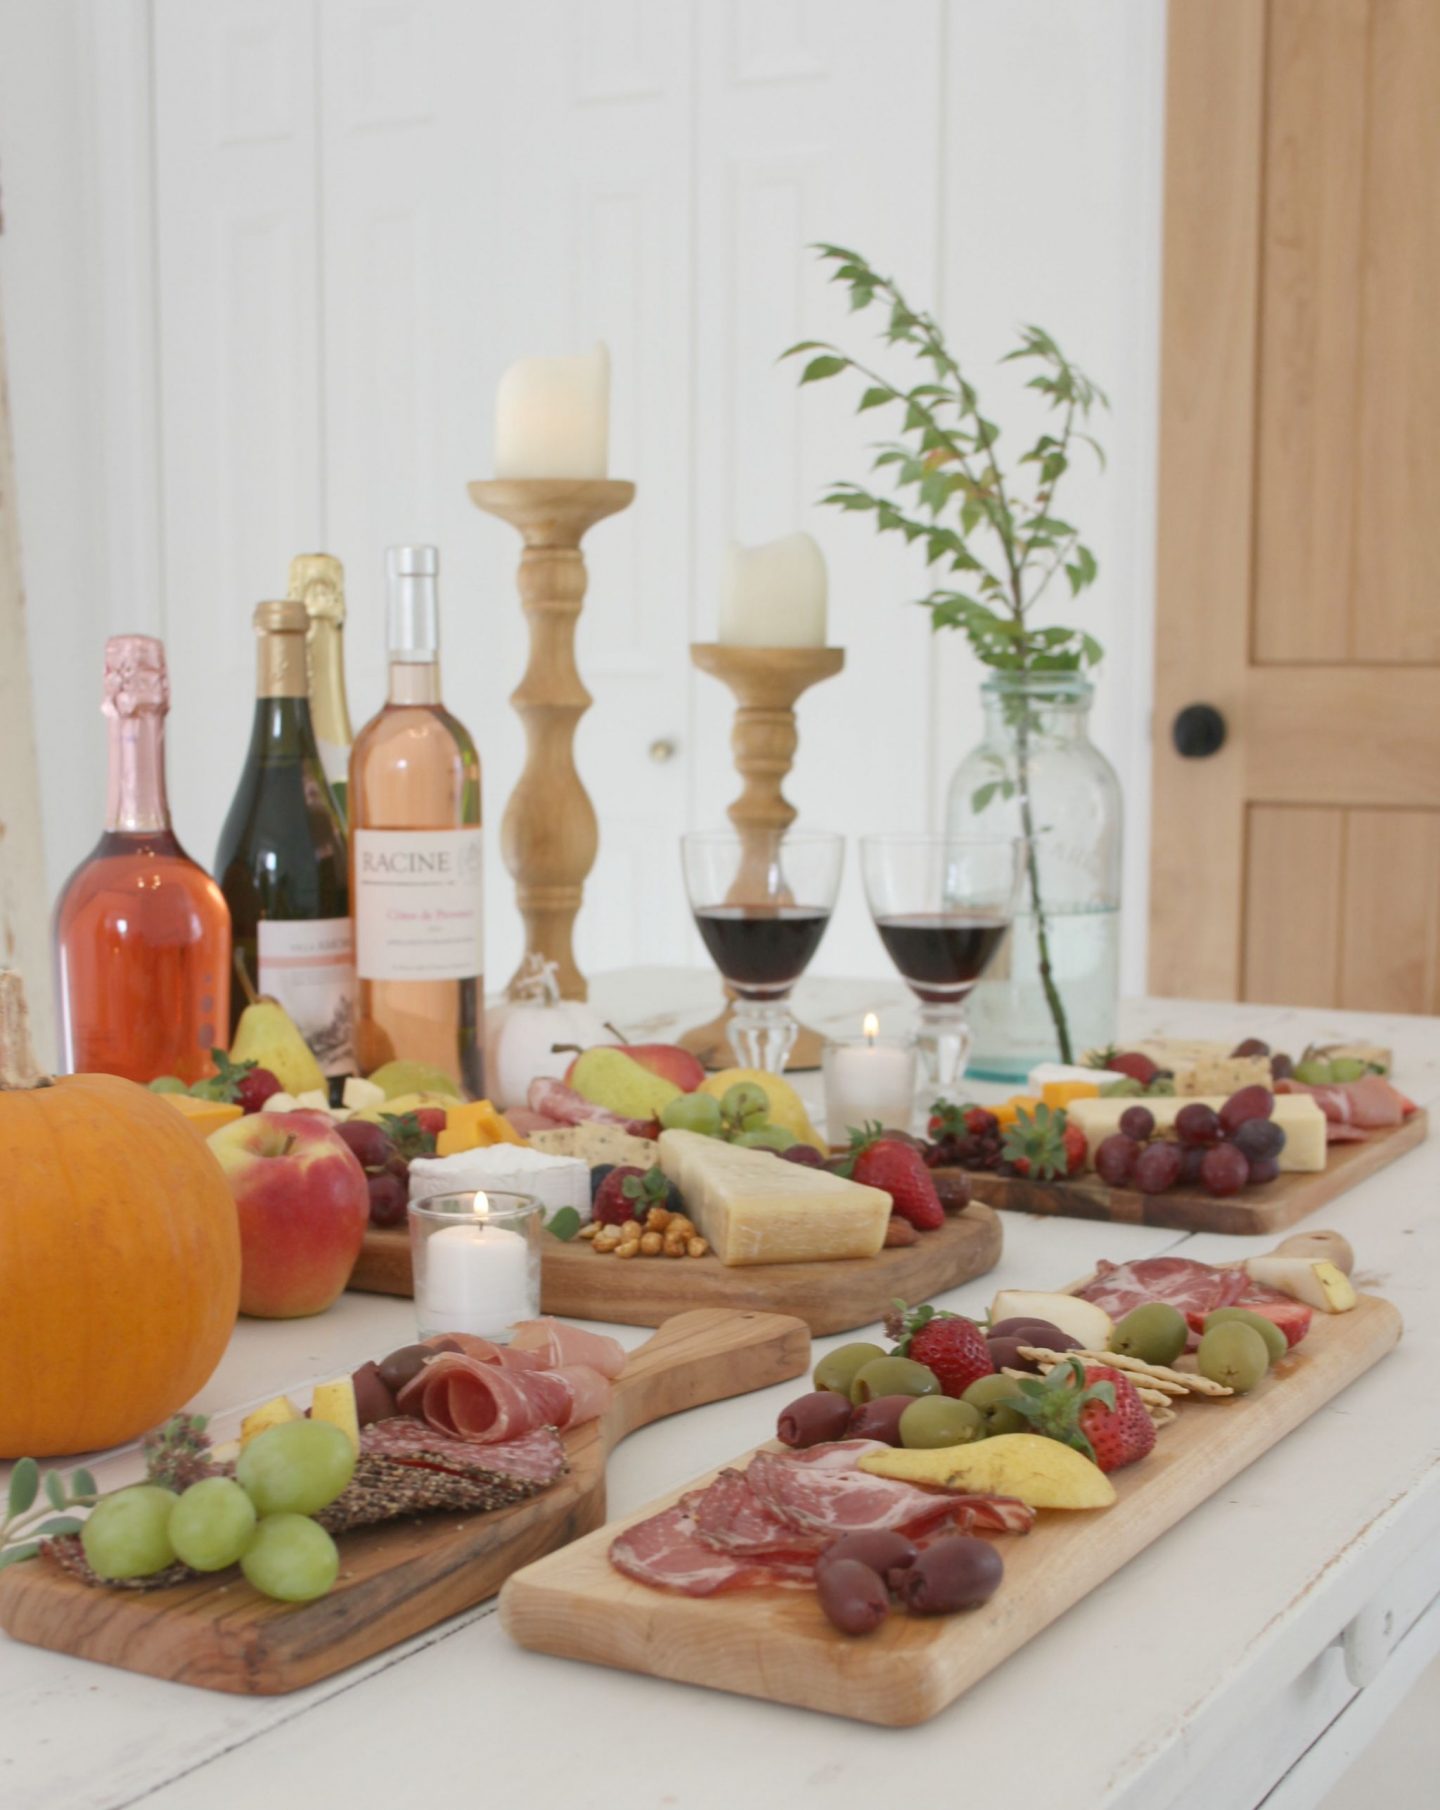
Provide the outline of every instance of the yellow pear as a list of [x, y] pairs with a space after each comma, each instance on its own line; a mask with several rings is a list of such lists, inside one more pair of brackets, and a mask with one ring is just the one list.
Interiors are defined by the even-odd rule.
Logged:
[[318, 1062], [294, 1022], [279, 1001], [262, 995], [242, 1012], [229, 1052], [232, 1062], [252, 1061], [274, 1074], [285, 1091], [296, 1096], [315, 1089], [326, 1089], [326, 1080]]
[[1108, 1507], [1117, 1497], [1109, 1478], [1078, 1450], [1038, 1434], [1017, 1433], [999, 1435], [970, 1444], [946, 1448], [890, 1450], [862, 1455], [859, 1468], [876, 1475], [960, 1492], [1014, 1496], [1038, 1509], [1087, 1509]]

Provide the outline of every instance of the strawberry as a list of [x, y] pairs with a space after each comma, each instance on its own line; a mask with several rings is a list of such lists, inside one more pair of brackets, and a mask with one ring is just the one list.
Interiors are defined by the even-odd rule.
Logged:
[[1022, 1108], [1006, 1135], [1003, 1148], [1004, 1155], [1019, 1176], [1035, 1175], [1039, 1180], [1056, 1179], [1076, 1172], [1083, 1166], [1088, 1146], [1083, 1132], [1069, 1124], [1063, 1109], [1052, 1109], [1042, 1104], [1031, 1114]]
[[851, 1150], [840, 1170], [859, 1183], [877, 1188], [891, 1195], [892, 1208], [919, 1231], [934, 1230], [944, 1223], [944, 1209], [921, 1153], [911, 1144], [884, 1134], [879, 1124], [868, 1124], [859, 1131], [851, 1131]]
[[910, 1311], [903, 1301], [895, 1301], [893, 1312], [884, 1321], [887, 1335], [899, 1341], [892, 1355], [907, 1356], [927, 1366], [936, 1376], [945, 1395], [959, 1398], [975, 1380], [994, 1373], [994, 1363], [982, 1328], [973, 1321], [926, 1304]]
[[267, 1068], [245, 1066], [249, 1069], [235, 1082], [234, 1091], [235, 1102], [241, 1105], [243, 1113], [250, 1114], [260, 1111], [267, 1099], [283, 1090], [277, 1077]]
[[379, 1123], [395, 1144], [397, 1149], [407, 1162], [419, 1157], [434, 1156], [436, 1147], [436, 1136], [422, 1121], [422, 1114], [416, 1110], [398, 1115], [383, 1112]]
[[1110, 1071], [1128, 1076], [1144, 1087], [1148, 1087], [1160, 1073], [1159, 1067], [1152, 1059], [1140, 1052], [1121, 1052], [1108, 1057], [1106, 1066]]
[[1080, 1127], [1067, 1121], [1063, 1134], [1064, 1147], [1067, 1159], [1066, 1174], [1073, 1175], [1084, 1169], [1088, 1153], [1088, 1138]]
[[1093, 1460], [1102, 1471], [1110, 1472], [1145, 1457], [1155, 1445], [1155, 1427], [1129, 1377], [1105, 1365], [1086, 1365], [1076, 1357], [1056, 1365], [1042, 1382], [1022, 1378], [1010, 1403], [1039, 1433], [1075, 1447]]
[[940, 1141], [946, 1138], [958, 1139], [966, 1135], [968, 1130], [966, 1109], [956, 1104], [937, 1099], [931, 1107], [927, 1122], [927, 1136], [934, 1141]]
[[436, 1107], [423, 1107], [416, 1109], [414, 1116], [421, 1130], [436, 1138], [445, 1130], [447, 1122], [447, 1114], [444, 1108]]
[[679, 1198], [657, 1164], [645, 1171], [634, 1165], [616, 1165], [602, 1180], [593, 1200], [593, 1217], [599, 1223], [619, 1226], [631, 1220], [643, 1222], [651, 1207], [668, 1207], [679, 1211]]

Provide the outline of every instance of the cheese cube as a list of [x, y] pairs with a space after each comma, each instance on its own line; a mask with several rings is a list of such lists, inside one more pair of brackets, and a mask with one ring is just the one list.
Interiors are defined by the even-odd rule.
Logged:
[[525, 1146], [501, 1143], [442, 1157], [414, 1159], [409, 1167], [409, 1199], [414, 1203], [439, 1194], [491, 1189], [534, 1197], [546, 1210], [546, 1219], [564, 1207], [573, 1207], [584, 1222], [592, 1216], [589, 1166], [576, 1158], [549, 1155]]
[[1036, 1065], [1030, 1072], [1028, 1079], [1028, 1093], [1043, 1097], [1046, 1086], [1057, 1083], [1091, 1083], [1098, 1089], [1108, 1083], [1126, 1079], [1120, 1072], [1092, 1066], [1045, 1062]]
[[[1127, 1109], [1140, 1103], [1152, 1112], [1158, 1133], [1170, 1131], [1179, 1112], [1189, 1104], [1207, 1103], [1218, 1111], [1226, 1096], [1214, 1096], [1202, 1101], [1175, 1096], [1161, 1096], [1139, 1101], [1121, 1096], [1076, 1101], [1068, 1108], [1068, 1121], [1081, 1127], [1087, 1138], [1087, 1167], [1093, 1168], [1096, 1150], [1106, 1137], [1118, 1131], [1120, 1118]], [[1276, 1096], [1272, 1116], [1286, 1133], [1286, 1142], [1277, 1160], [1280, 1172], [1311, 1173], [1324, 1171], [1326, 1160], [1326, 1123], [1324, 1115], [1309, 1095], [1285, 1094]]]
[[659, 1141], [661, 1167], [681, 1193], [687, 1213], [723, 1264], [742, 1265], [838, 1260], [874, 1256], [883, 1245], [891, 1210], [890, 1194], [824, 1171], [786, 1162], [773, 1152], [749, 1149], [688, 1131], [664, 1130]]

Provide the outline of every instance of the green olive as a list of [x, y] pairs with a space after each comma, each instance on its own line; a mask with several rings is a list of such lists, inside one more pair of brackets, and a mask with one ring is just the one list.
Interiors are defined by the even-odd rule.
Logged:
[[1017, 1393], [1016, 1379], [997, 1374], [980, 1377], [964, 1391], [960, 1400], [977, 1408], [985, 1419], [987, 1436], [1028, 1430], [1030, 1423], [1012, 1404]]
[[1134, 1308], [1115, 1325], [1109, 1343], [1109, 1350], [1131, 1356], [1150, 1364], [1170, 1366], [1185, 1349], [1189, 1335], [1189, 1327], [1184, 1315], [1169, 1303], [1154, 1301]]
[[848, 1396], [858, 1371], [875, 1360], [886, 1356], [885, 1348], [873, 1343], [855, 1342], [841, 1346], [821, 1359], [813, 1372], [816, 1389], [837, 1391]]
[[1242, 1324], [1253, 1328], [1266, 1344], [1271, 1365], [1284, 1356], [1288, 1348], [1286, 1337], [1278, 1325], [1264, 1315], [1240, 1307], [1228, 1307], [1214, 1311], [1205, 1318], [1203, 1330], [1207, 1332], [1215, 1325], [1230, 1323]]
[[908, 1448], [939, 1448], [965, 1444], [987, 1436], [985, 1418], [980, 1409], [962, 1400], [939, 1395], [918, 1396], [900, 1415], [899, 1429], [902, 1445]]
[[899, 1395], [921, 1396], [941, 1393], [939, 1380], [928, 1367], [908, 1357], [883, 1356], [865, 1365], [855, 1374], [850, 1390], [851, 1402], [858, 1405], [880, 1397]]
[[1253, 1327], [1232, 1321], [1222, 1323], [1203, 1333], [1196, 1355], [1197, 1365], [1201, 1374], [1242, 1394], [1252, 1389], [1262, 1380], [1269, 1368], [1269, 1354], [1264, 1340]]

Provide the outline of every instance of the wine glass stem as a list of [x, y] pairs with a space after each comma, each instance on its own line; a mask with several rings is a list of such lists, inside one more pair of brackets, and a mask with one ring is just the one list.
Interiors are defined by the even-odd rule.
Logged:
[[741, 1066], [781, 1075], [797, 1038], [799, 1027], [786, 999], [762, 1001], [737, 997], [730, 1028], [731, 1041]]
[[915, 1040], [925, 1071], [927, 1091], [933, 1089], [932, 1097], [951, 1102], [958, 1101], [960, 1097], [959, 1085], [965, 1073], [972, 1043], [972, 1038], [962, 1004], [921, 1004], [920, 1021]]

